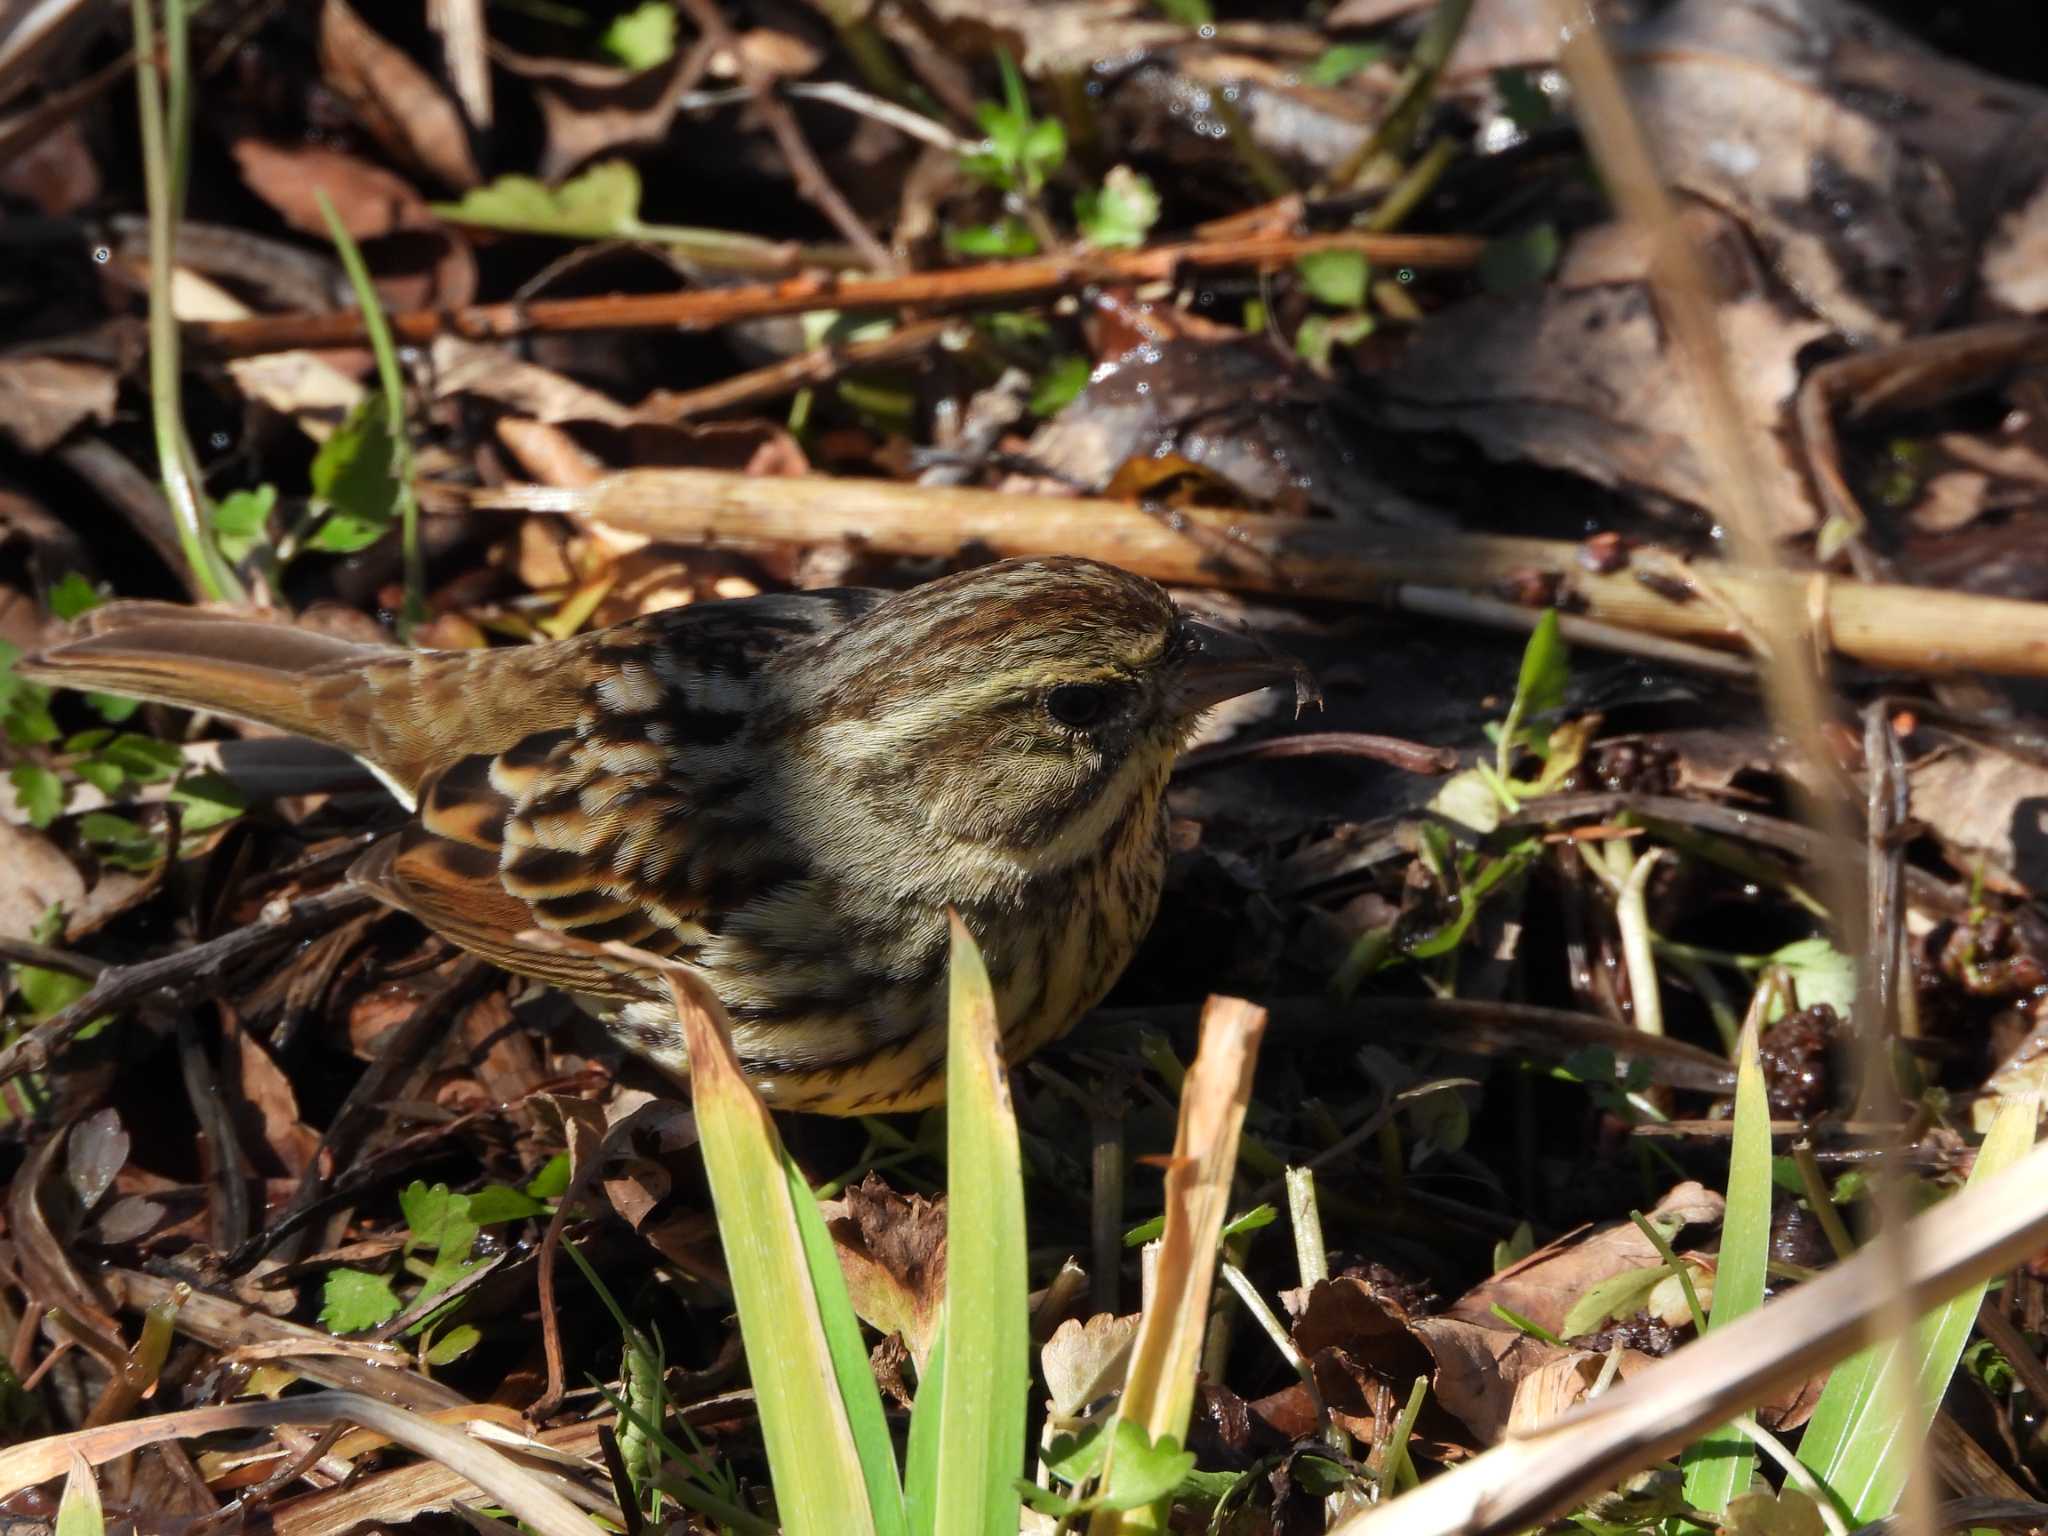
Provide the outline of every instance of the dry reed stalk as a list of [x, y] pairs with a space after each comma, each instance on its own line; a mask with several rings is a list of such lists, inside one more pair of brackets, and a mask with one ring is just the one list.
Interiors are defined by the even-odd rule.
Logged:
[[1792, 623], [1795, 652], [1824, 652], [1875, 667], [1925, 674], [1972, 672], [2020, 676], [2048, 676], [2048, 604], [1697, 561], [1657, 548], [1637, 549], [1618, 570], [1589, 569], [1581, 543], [1507, 536], [1433, 535], [1194, 507], [1157, 514], [1100, 497], [1064, 499], [873, 480], [751, 476], [708, 469], [624, 470], [581, 487], [507, 486], [431, 493], [445, 506], [454, 497], [472, 509], [552, 513], [597, 519], [678, 543], [851, 543], [893, 554], [946, 558], [970, 549], [995, 557], [1057, 553], [1089, 555], [1169, 583], [1436, 610], [1442, 603], [1427, 590], [1454, 586], [1495, 594], [1535, 585], [1559, 604], [1601, 623], [1735, 652]]

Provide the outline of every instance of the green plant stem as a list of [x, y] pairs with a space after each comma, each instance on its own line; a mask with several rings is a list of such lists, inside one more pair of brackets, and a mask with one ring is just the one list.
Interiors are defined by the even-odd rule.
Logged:
[[1328, 1257], [1318, 1205], [1313, 1169], [1305, 1167], [1289, 1167], [1285, 1174], [1286, 1193], [1295, 1243], [1300, 1281], [1305, 1289], [1329, 1277]]
[[392, 334], [361, 253], [323, 190], [315, 194], [339, 256], [355, 292], [376, 364], [386, 409], [388, 431], [393, 447], [393, 464], [403, 552], [404, 594], [400, 617], [401, 638], [409, 640], [413, 629], [426, 621], [424, 557], [420, 541], [419, 508], [413, 482], [413, 459], [406, 424], [405, 384]]
[[1299, 190], [1274, 158], [1255, 138], [1232, 93], [1235, 87], [1219, 84], [1209, 91], [1209, 108], [1223, 124], [1230, 145], [1239, 160], [1264, 195], [1271, 200], [1285, 197]]
[[1831, 1536], [1849, 1536], [1848, 1524], [1828, 1492], [1777, 1436], [1762, 1427], [1752, 1415], [1743, 1414], [1733, 1420], [1734, 1425], [1781, 1468], [1788, 1484], [1807, 1494], [1815, 1505], [1823, 1522]]
[[1663, 850], [1653, 849], [1634, 859], [1617, 895], [1616, 910], [1637, 1029], [1660, 1037], [1664, 1032], [1656, 966], [1645, 900], [1647, 881], [1656, 864], [1666, 855]]
[[182, 3], [171, 3], [165, 15], [165, 54], [171, 76], [169, 103], [154, 63], [158, 42], [149, 0], [131, 0], [137, 57], [136, 78], [149, 226], [149, 373], [153, 424], [160, 474], [181, 547], [198, 591], [209, 600], [247, 602], [246, 590], [215, 548], [210, 535], [210, 510], [183, 421], [180, 388], [180, 341], [172, 293], [177, 225], [181, 215], [189, 100], [186, 81], [187, 25]]
[[1408, 76], [1400, 95], [1381, 122], [1334, 172], [1329, 183], [1336, 188], [1349, 188], [1364, 179], [1386, 151], [1398, 152], [1412, 139], [1435, 92], [1436, 84], [1463, 30], [1473, 0], [1439, 0], [1412, 53]]
[[1668, 1271], [1677, 1277], [1698, 1337], [1707, 1333], [1707, 1320], [1698, 1298], [1689, 1269], [1676, 1255], [1667, 1238], [1639, 1211], [1631, 1210], [1630, 1218], [1657, 1251]]
[[1382, 1497], [1415, 1485], [1419, 1480], [1408, 1447], [1415, 1421], [1426, 1398], [1429, 1384], [1427, 1376], [1418, 1376], [1387, 1440], [1381, 1474]]
[[1792, 1153], [1805, 1195], [1837, 1259], [1847, 1259], [1855, 1253], [1856, 1246], [1827, 1187], [1810, 1140], [1802, 1136], [1793, 1146]]
[[1386, 195], [1364, 224], [1365, 229], [1377, 232], [1390, 232], [1398, 229], [1438, 182], [1459, 153], [1459, 146], [1453, 138], [1443, 137], [1437, 139], [1408, 169]]

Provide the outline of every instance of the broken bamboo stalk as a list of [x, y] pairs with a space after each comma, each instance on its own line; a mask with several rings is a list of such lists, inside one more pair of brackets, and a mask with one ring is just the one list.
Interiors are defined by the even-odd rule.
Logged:
[[[1600, 623], [1735, 652], [1750, 650], [1790, 609], [1796, 631], [1825, 653], [1878, 668], [1926, 674], [2048, 675], [2048, 604], [1840, 578], [1819, 572], [1758, 571], [1646, 545], [1626, 552], [1610, 570], [1581, 543], [1523, 537], [1375, 529], [1247, 512], [1188, 508], [1157, 513], [1101, 497], [1065, 499], [874, 480], [758, 476], [692, 468], [619, 471], [583, 487], [507, 486], [431, 493], [478, 509], [551, 513], [598, 519], [672, 543], [813, 543], [845, 541], [901, 556], [946, 557], [970, 549], [995, 557], [1063, 553], [1091, 556], [1167, 583], [1403, 607], [1405, 589], [1457, 587], [1515, 599], [1529, 593]], [[1417, 592], [1416, 608], [1431, 606], [1427, 592]]]

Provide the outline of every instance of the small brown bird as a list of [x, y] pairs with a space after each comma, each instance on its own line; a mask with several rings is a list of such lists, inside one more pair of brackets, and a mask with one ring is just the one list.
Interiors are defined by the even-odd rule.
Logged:
[[678, 1076], [688, 1069], [671, 1003], [659, 977], [607, 957], [521, 942], [534, 929], [627, 943], [695, 966], [727, 1006], [744, 1067], [776, 1106], [842, 1114], [920, 1108], [943, 1097], [948, 906], [958, 910], [984, 950], [1012, 1063], [1066, 1032], [1118, 977], [1156, 913], [1165, 859], [1164, 793], [1173, 759], [1207, 706], [1274, 683], [1310, 687], [1300, 666], [1181, 616], [1156, 583], [1084, 558], [1008, 560], [897, 594], [849, 589], [684, 606], [566, 641], [509, 649], [414, 653], [163, 603], [115, 604], [87, 616], [84, 635], [18, 664], [29, 679], [224, 712], [346, 749], [371, 768], [417, 815], [358, 862], [353, 878], [464, 949], [577, 994], [629, 1048]]

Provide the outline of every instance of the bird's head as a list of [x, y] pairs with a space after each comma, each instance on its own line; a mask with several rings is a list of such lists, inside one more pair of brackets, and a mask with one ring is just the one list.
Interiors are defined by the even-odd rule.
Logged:
[[1135, 806], [1155, 802], [1173, 761], [1205, 709], [1234, 696], [1277, 684], [1314, 696], [1306, 671], [1298, 664], [1181, 614], [1158, 584], [1102, 563], [1073, 556], [1002, 561], [903, 592], [788, 658], [791, 682], [807, 694], [809, 768], [870, 812], [896, 823], [917, 822], [934, 838], [1045, 869], [1062, 867], [1096, 848]]

